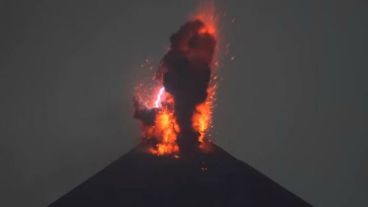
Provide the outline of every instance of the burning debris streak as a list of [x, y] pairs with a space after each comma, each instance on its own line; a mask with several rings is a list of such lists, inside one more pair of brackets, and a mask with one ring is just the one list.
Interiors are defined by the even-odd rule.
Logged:
[[170, 37], [170, 47], [168, 51], [162, 59], [155, 81], [156, 81], [155, 92], [149, 100], [141, 96], [144, 91], [138, 90], [135, 97], [135, 112], [134, 116], [141, 121], [144, 141], [148, 146], [148, 152], [157, 155], [192, 155], [202, 151], [208, 151], [210, 148], [210, 141], [205, 137], [211, 125], [213, 104], [215, 95], [216, 88], [213, 71], [214, 66], [217, 41], [217, 25], [213, 7], [209, 7], [209, 10], [202, 10], [179, 28], [179, 30]]

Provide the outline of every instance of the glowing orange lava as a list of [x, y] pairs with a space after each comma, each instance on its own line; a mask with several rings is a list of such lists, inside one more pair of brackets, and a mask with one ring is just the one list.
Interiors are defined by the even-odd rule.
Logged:
[[177, 136], [180, 131], [179, 126], [176, 120], [174, 113], [174, 98], [170, 94], [165, 92], [163, 87], [158, 88], [160, 89], [155, 89], [156, 94], [155, 94], [150, 98], [147, 99], [151, 99], [145, 102], [150, 103], [145, 106], [148, 108], [157, 110], [154, 121], [154, 125], [148, 126], [142, 125], [143, 137], [148, 140], [151, 140], [153, 144], [148, 147], [148, 152], [159, 156], [162, 155], [168, 155], [172, 154], [177, 155], [179, 151], [179, 147], [177, 143]]
[[177, 123], [173, 112], [167, 109], [162, 109], [157, 115], [156, 119], [155, 120], [155, 124], [153, 127], [152, 135], [157, 137], [160, 138], [159, 143], [153, 146], [148, 149], [152, 154], [159, 155], [171, 154], [178, 153], [179, 151], [179, 147], [176, 141], [177, 134], [180, 132], [179, 127]]
[[197, 19], [203, 22], [206, 25], [198, 32], [203, 33], [207, 33], [215, 37], [215, 39], [218, 39], [218, 17], [216, 14], [216, 10], [213, 2], [209, 1], [208, 1], [201, 3], [197, 10], [195, 14], [191, 16], [191, 19]]
[[198, 139], [198, 140], [200, 144], [199, 148], [204, 151], [210, 151], [211, 147], [211, 142], [207, 136], [206, 138], [206, 135], [212, 126], [213, 106], [215, 98], [216, 93], [216, 89], [215, 85], [208, 87], [208, 96], [205, 102], [202, 103], [196, 106], [196, 109], [193, 115], [192, 120], [192, 126], [200, 135]]

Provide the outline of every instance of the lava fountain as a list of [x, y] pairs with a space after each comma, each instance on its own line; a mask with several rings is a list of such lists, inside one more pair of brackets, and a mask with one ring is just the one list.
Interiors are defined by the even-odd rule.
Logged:
[[218, 40], [217, 17], [216, 18], [214, 6], [203, 7], [185, 23], [170, 38], [170, 48], [162, 59], [151, 85], [138, 87], [134, 97], [134, 104], [135, 108], [134, 117], [141, 121], [143, 142], [147, 147], [148, 152], [158, 156], [167, 155], [173, 155], [176, 157], [182, 155], [186, 156], [195, 154], [199, 152], [208, 152], [211, 148], [211, 142], [208, 136], [208, 132], [212, 124], [212, 118], [213, 104], [215, 100], [216, 90], [216, 73], [215, 69], [218, 64], [216, 56]]

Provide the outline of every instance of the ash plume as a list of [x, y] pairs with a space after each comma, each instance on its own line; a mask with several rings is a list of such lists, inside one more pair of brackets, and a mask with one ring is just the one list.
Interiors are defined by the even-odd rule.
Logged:
[[[186, 155], [194, 154], [198, 151], [199, 141], [198, 142], [199, 133], [193, 129], [192, 119], [196, 106], [201, 103], [205, 102], [208, 95], [207, 92], [211, 76], [211, 63], [213, 58], [216, 45], [216, 40], [214, 35], [208, 32], [205, 23], [199, 20], [193, 20], [187, 22], [181, 26], [179, 30], [170, 37], [170, 41], [171, 45], [169, 50], [162, 59], [157, 75], [161, 80], [166, 92], [170, 94], [174, 99], [174, 113], [180, 129], [177, 139], [181, 154]], [[158, 114], [156, 108], [148, 109], [140, 107], [138, 102], [135, 101], [135, 110], [134, 117], [142, 121], [143, 124], [149, 126], [154, 124], [155, 116]]]
[[211, 74], [211, 70], [210, 66], [214, 53], [216, 42], [215, 38], [210, 34], [201, 32], [205, 26], [204, 23], [198, 20], [194, 20], [186, 23], [174, 34], [170, 38], [171, 44], [171, 48], [162, 60], [163, 82], [166, 91], [173, 95], [175, 102], [175, 114], [179, 124], [181, 131], [178, 137], [178, 142], [182, 153], [191, 153], [198, 148], [198, 139], [199, 134], [192, 127], [192, 118], [195, 106], [205, 101], [207, 97], [207, 90]]

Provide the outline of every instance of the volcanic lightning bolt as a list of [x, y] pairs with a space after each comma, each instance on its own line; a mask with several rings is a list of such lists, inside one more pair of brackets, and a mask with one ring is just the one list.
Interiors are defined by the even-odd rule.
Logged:
[[161, 87], [157, 95], [157, 97], [155, 101], [155, 108], [159, 108], [161, 106], [162, 96], [165, 90], [165, 88], [163, 87]]
[[218, 39], [217, 19], [213, 5], [207, 5], [203, 7], [184, 24], [170, 38], [170, 47], [168, 51], [162, 59], [156, 75], [154, 79], [154, 86], [137, 90], [134, 101], [135, 105], [135, 111], [134, 116], [141, 121], [143, 142], [146, 144], [148, 152], [158, 156], [167, 155], [172, 155], [176, 156], [181, 155], [187, 156], [202, 152], [208, 152], [211, 148], [211, 142], [208, 136], [208, 132], [212, 124], [212, 117], [213, 105], [216, 93], [216, 73], [215, 69], [218, 64], [218, 60], [216, 60]]

